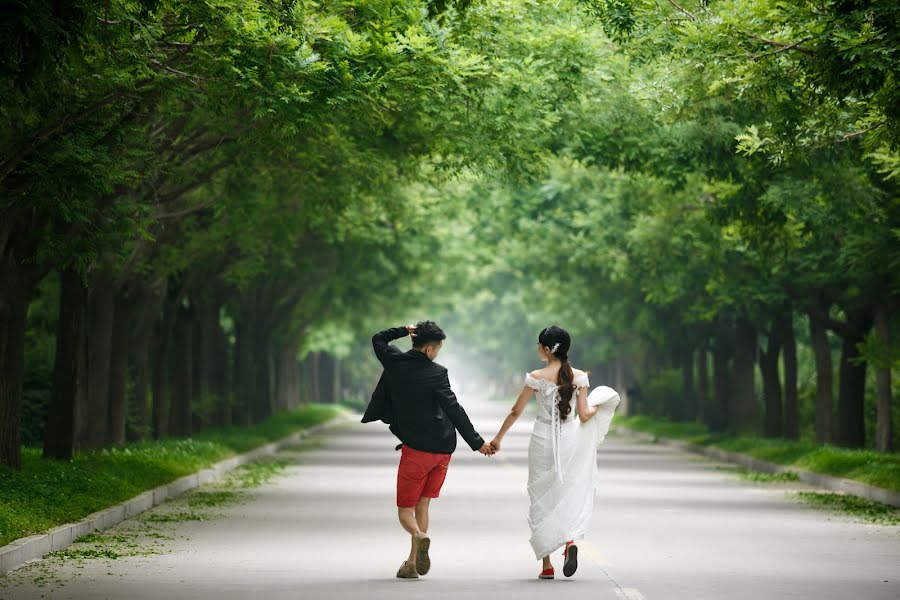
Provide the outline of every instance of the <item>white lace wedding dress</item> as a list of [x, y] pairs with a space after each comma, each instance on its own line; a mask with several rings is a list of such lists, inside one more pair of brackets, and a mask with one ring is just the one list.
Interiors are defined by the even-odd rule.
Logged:
[[[533, 389], [538, 400], [538, 408], [529, 448], [529, 467], [528, 490], [530, 500], [529, 523], [532, 534], [530, 542], [538, 559], [549, 555], [569, 541], [583, 538], [588, 530], [593, 510], [595, 487], [598, 483], [597, 462], [597, 449], [608, 431], [619, 397], [615, 391], [606, 387], [599, 387], [589, 396], [589, 405], [598, 406], [597, 414], [585, 424], [577, 416], [576, 390], [570, 401], [572, 409], [565, 420], [560, 420], [558, 407], [559, 395], [557, 384], [526, 374], [525, 385]], [[587, 374], [578, 374], [574, 382], [577, 388], [589, 388]]]

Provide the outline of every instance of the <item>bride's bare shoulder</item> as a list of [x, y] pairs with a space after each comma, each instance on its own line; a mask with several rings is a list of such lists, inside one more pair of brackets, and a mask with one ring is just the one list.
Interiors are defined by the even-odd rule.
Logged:
[[534, 378], [539, 379], [549, 380], [553, 379], [555, 375], [548, 367], [544, 367], [544, 368], [533, 371], [529, 374]]

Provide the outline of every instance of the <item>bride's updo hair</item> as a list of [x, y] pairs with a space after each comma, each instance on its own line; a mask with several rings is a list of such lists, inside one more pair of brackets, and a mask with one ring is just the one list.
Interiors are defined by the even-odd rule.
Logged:
[[565, 420], [571, 411], [571, 406], [570, 402], [575, 389], [574, 382], [574, 374], [567, 358], [571, 343], [570, 334], [565, 330], [556, 326], [551, 326], [541, 331], [538, 338], [540, 344], [551, 349], [552, 353], [561, 363], [556, 382], [559, 386], [560, 399], [558, 405], [561, 420]]

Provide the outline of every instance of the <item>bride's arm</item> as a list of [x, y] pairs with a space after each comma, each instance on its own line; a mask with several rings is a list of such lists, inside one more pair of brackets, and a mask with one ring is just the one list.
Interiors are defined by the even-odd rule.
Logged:
[[525, 386], [519, 395], [514, 405], [505, 419], [500, 430], [490, 444], [496, 450], [500, 450], [500, 445], [504, 436], [521, 415], [524, 411], [524, 409], [534, 390], [527, 386]]
[[597, 405], [592, 407], [588, 405], [587, 396], [588, 398], [588, 388], [582, 387], [577, 390], [577, 405], [578, 415], [581, 422], [584, 423], [588, 422], [596, 413], [598, 409]]

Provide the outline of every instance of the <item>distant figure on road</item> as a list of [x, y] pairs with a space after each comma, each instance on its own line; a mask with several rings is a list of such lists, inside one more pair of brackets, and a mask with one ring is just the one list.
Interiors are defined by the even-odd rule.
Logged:
[[[538, 354], [540, 359], [548, 364], [542, 369], [526, 374], [522, 391], [491, 444], [495, 451], [500, 451], [503, 437], [520, 416], [532, 395], [538, 396], [538, 409], [529, 447], [529, 474], [527, 487], [530, 499], [529, 523], [532, 534], [530, 542], [537, 558], [544, 561], [539, 579], [554, 579], [554, 571], [549, 555], [564, 544], [564, 576], [571, 577], [577, 569], [578, 548], [575, 541], [584, 537], [589, 527], [594, 505], [594, 492], [597, 481], [597, 447], [604, 440], [620, 397], [612, 388], [602, 386], [588, 394], [589, 382], [587, 373], [572, 368], [568, 360], [571, 339], [569, 333], [560, 327], [552, 326], [542, 330], [538, 337]], [[573, 404], [577, 406], [577, 418], [572, 415]]]
[[[430, 570], [429, 550], [431, 541], [427, 535], [430, 500], [438, 497], [446, 476], [451, 457], [456, 448], [456, 430], [474, 450], [490, 457], [494, 451], [475, 430], [467, 415], [451, 389], [446, 368], [434, 362], [447, 336], [433, 321], [424, 321], [417, 324], [389, 329], [376, 334], [372, 339], [375, 354], [385, 368], [363, 418], [362, 423], [380, 420], [390, 425], [391, 432], [400, 440], [402, 451], [397, 477], [397, 504], [400, 523], [412, 538], [409, 556], [397, 573], [397, 578], [414, 579]], [[406, 353], [388, 342], [408, 335], [413, 337], [413, 348]]]

